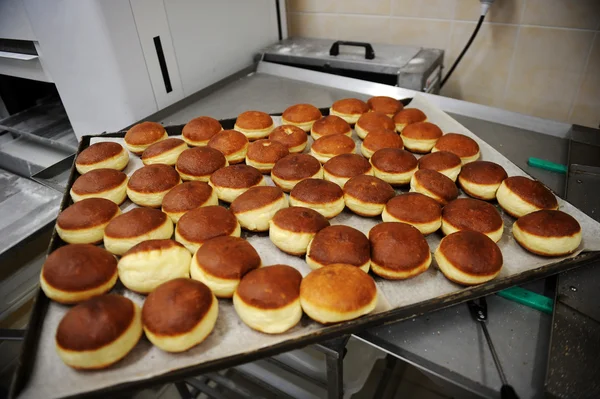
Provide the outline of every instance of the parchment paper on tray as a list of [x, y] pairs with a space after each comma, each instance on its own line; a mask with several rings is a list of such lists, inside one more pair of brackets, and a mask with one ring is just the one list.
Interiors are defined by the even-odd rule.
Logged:
[[[68, 367], [59, 359], [54, 346], [54, 335], [58, 324], [68, 307], [52, 302], [49, 306], [41, 333], [37, 356], [29, 382], [20, 397], [59, 397], [97, 390], [117, 384], [146, 379], [175, 370], [234, 355], [248, 353], [286, 341], [315, 333], [325, 327], [304, 316], [298, 325], [288, 332], [278, 335], [269, 335], [256, 332], [245, 325], [236, 314], [230, 300], [220, 299], [218, 320], [215, 329], [205, 342], [183, 353], [177, 354], [166, 353], [153, 346], [144, 337], [130, 354], [121, 361], [106, 370], [91, 372], [79, 372]], [[375, 278], [380, 296], [375, 313], [414, 304], [465, 289], [449, 281], [438, 270], [434, 262], [427, 272], [412, 279], [401, 281], [391, 281]], [[409, 108], [419, 108], [427, 114], [429, 121], [438, 125], [445, 133], [452, 132], [464, 134], [476, 140], [480, 147], [482, 159], [498, 163], [505, 168], [509, 176], [527, 175], [499, 153], [441, 110], [427, 101], [425, 97], [417, 94], [410, 104]], [[547, 265], [556, 263], [564, 258], [544, 258], [528, 253], [512, 239], [511, 230], [514, 219], [498, 208], [502, 215], [505, 225], [504, 235], [498, 244], [504, 256], [504, 265], [498, 279], [515, 275]], [[270, 241], [267, 233], [253, 233], [243, 232], [243, 236], [257, 249], [265, 265], [280, 263], [291, 265], [305, 275], [310, 271], [303, 258], [288, 255], [278, 250]], [[575, 217], [582, 226], [583, 242], [578, 251], [568, 257], [574, 257], [583, 250], [600, 250], [600, 225], [570, 204], [559, 199], [560, 209]], [[358, 229], [367, 234], [374, 225], [381, 222], [381, 218], [364, 218], [345, 210], [342, 214], [331, 220], [331, 224], [344, 224]], [[142, 306], [144, 297], [126, 290], [119, 282], [113, 291], [130, 298]], [[130, 162], [125, 171], [128, 175], [143, 165], [140, 158], [132, 155]], [[436, 249], [442, 236], [439, 232], [426, 237], [432, 252]], [[91, 144], [101, 141], [113, 141], [123, 143], [123, 138], [96, 137], [91, 139]], [[121, 208], [126, 211], [136, 206], [128, 200]], [[354, 135], [359, 154], [361, 141]], [[281, 117], [274, 117], [275, 124], [281, 124]], [[396, 190], [403, 193], [409, 189]]]

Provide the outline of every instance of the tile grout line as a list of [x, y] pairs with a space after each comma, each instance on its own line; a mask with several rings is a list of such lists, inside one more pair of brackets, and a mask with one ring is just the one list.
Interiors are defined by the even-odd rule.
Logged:
[[391, 0], [389, 0], [389, 11], [388, 16], [389, 22], [387, 26], [387, 37], [389, 38], [388, 43], [390, 43], [390, 44], [394, 42], [394, 38], [392, 35], [392, 24], [391, 17], [393, 14], [394, 2]]
[[523, 3], [521, 13], [519, 17], [519, 25], [523, 22], [527, 9], [528, 4], [528, 0], [524, 0]]
[[[521, 29], [522, 25], [519, 23], [517, 26], [517, 31], [511, 56], [511, 59], [509, 63], [509, 68], [507, 78], [505, 84], [504, 93], [503, 93], [501, 106], [505, 108], [505, 104], [508, 93], [509, 88], [509, 84], [512, 78], [516, 56], [517, 49], [520, 37]], [[520, 23], [522, 21], [526, 11], [527, 5], [524, 1], [519, 19]]]
[[592, 52], [597, 41], [599, 36], [599, 32], [596, 32], [593, 39], [592, 39], [590, 47], [588, 52], [586, 58], [583, 69], [579, 80], [577, 89], [573, 98], [571, 104], [567, 118], [567, 121], [571, 122], [572, 115], [574, 111], [577, 100], [585, 79], [589, 65]]
[[452, 43], [452, 38], [454, 33], [455, 27], [455, 21], [452, 21], [450, 29], [450, 33], [448, 37], [448, 40], [446, 44], [446, 49], [444, 49], [445, 53], [445, 55], [448, 54], [450, 54], [450, 51]]
[[502, 105], [504, 107], [508, 92], [509, 84], [512, 78], [516, 56], [517, 48], [519, 41], [521, 30], [518, 26], [516, 35], [509, 64], [509, 67], [504, 90], [502, 98]]
[[[413, 16], [400, 16], [380, 14], [341, 13], [314, 12], [300, 11], [288, 12], [291, 13], [309, 15], [330, 16], [335, 17], [339, 16], [350, 17], [361, 17], [381, 19], [384, 18], [399, 19], [422, 20], [426, 21], [449, 22], [463, 22], [476, 24], [477, 20], [466, 19], [444, 18], [417, 17]], [[529, 24], [513, 23], [501, 22], [484, 22], [484, 25], [491, 24], [505, 26], [512, 26], [533, 28], [548, 29], [589, 32], [597, 32], [597, 29], [593, 28], [578, 28]]]

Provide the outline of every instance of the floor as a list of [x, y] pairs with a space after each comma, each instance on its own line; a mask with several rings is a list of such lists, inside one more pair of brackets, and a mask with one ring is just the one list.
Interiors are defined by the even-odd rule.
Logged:
[[[443, 389], [434, 383], [424, 374], [415, 367], [405, 363], [397, 366], [392, 373], [389, 386], [382, 399], [445, 399], [451, 397], [444, 394]], [[381, 378], [385, 365], [385, 358], [376, 363], [367, 382], [362, 390], [353, 396], [352, 399], [363, 399], [372, 398]], [[392, 382], [399, 381], [395, 384]]]

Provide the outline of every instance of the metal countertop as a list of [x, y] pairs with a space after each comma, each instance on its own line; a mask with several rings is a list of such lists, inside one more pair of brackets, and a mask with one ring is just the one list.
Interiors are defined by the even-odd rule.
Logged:
[[[407, 321], [371, 329], [359, 334], [360, 338], [396, 355], [428, 372], [432, 378], [438, 375], [440, 385], [447, 379], [479, 395], [497, 398], [501, 383], [480, 326], [473, 321], [465, 303]], [[552, 320], [552, 316], [491, 294], [488, 298], [488, 327], [508, 380], [522, 398], [533, 398], [544, 397], [544, 385]], [[531, 156], [546, 159], [557, 163], [566, 164], [568, 160], [568, 140], [455, 114], [450, 114], [458, 121], [496, 149], [518, 166], [545, 184], [561, 197], [565, 190], [565, 176], [528, 166], [526, 161]], [[523, 286], [542, 295], [545, 290], [544, 281], [539, 281]]]
[[[496, 397], [501, 384], [480, 328], [471, 318], [465, 304], [453, 307], [410, 320], [375, 328], [360, 334], [360, 338], [439, 376], [482, 396]], [[217, 118], [234, 117], [247, 109], [256, 109], [271, 113], [283, 111], [287, 106], [302, 102], [312, 103], [318, 107], [328, 107], [336, 100], [347, 97], [368, 99], [371, 95], [294, 80], [263, 73], [251, 73], [180, 109], [161, 115], [159, 121], [165, 124], [179, 124], [201, 115], [210, 115]], [[488, 299], [490, 331], [509, 381], [522, 398], [542, 396], [551, 323], [551, 316], [493, 295]], [[568, 140], [461, 115], [453, 114], [456, 119], [497, 149], [517, 165], [543, 182], [561, 196], [564, 192], [564, 176], [527, 166], [527, 157], [534, 156], [560, 163], [567, 163]], [[527, 286], [537, 292], [543, 291], [543, 281]]]
[[209, 115], [217, 119], [234, 118], [241, 113], [250, 109], [254, 109], [269, 113], [280, 113], [286, 108], [299, 102], [308, 102], [318, 107], [328, 107], [336, 100], [352, 96], [367, 99], [371, 96], [364, 95], [351, 91], [337, 89], [325, 88], [321, 85], [297, 81], [262, 73], [252, 72], [217, 89], [181, 109], [177, 108], [172, 111], [168, 109], [160, 113], [160, 117], [157, 121], [166, 125], [187, 123], [192, 118], [203, 115]]
[[53, 221], [57, 215], [62, 194], [56, 191], [25, 178], [4, 170], [0, 168], [0, 233], [0, 255], [28, 237], [32, 234]]

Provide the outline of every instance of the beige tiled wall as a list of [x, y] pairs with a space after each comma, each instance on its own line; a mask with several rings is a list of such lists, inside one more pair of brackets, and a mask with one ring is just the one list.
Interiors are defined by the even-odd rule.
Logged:
[[[542, 117], [597, 127], [600, 125], [600, 0], [496, 0], [489, 12], [476, 40], [442, 91], [444, 95]], [[479, 0], [287, 0], [289, 36], [297, 36], [366, 41], [377, 43], [403, 44], [439, 48], [446, 50], [445, 65], [449, 68], [463, 48], [475, 27], [480, 11]]]

